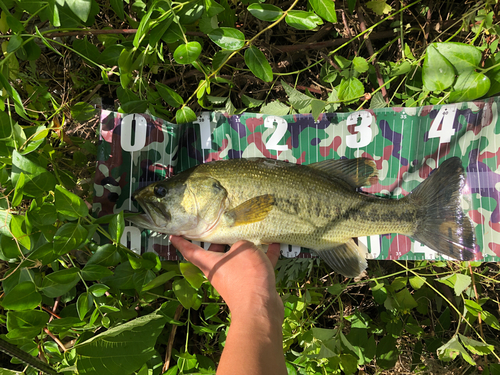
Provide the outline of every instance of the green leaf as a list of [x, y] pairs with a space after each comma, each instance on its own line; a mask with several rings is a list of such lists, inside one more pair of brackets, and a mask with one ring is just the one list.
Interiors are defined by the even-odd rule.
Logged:
[[421, 276], [420, 277], [414, 276], [412, 277], [410, 277], [409, 282], [413, 289], [417, 290], [421, 288], [425, 283], [426, 282], [426, 278]]
[[437, 352], [439, 359], [445, 362], [450, 362], [454, 360], [460, 353], [466, 361], [473, 366], [477, 365], [457, 339], [459, 338], [455, 335], [454, 337], [445, 344], [438, 348]]
[[196, 116], [196, 115], [192, 109], [186, 106], [184, 106], [176, 112], [176, 123], [181, 124], [195, 121], [197, 117]]
[[107, 276], [109, 276], [113, 275], [113, 272], [106, 267], [102, 265], [94, 264], [86, 264], [84, 268], [82, 270], [82, 276], [84, 280], [89, 281], [99, 280]]
[[175, 276], [177, 276], [179, 272], [173, 271], [169, 271], [158, 276], [142, 287], [143, 292], [157, 287], [164, 284]]
[[363, 73], [369, 70], [369, 66], [366, 60], [362, 57], [356, 56], [352, 61], [352, 63], [355, 70], [360, 73]]
[[347, 102], [359, 99], [361, 97], [364, 95], [364, 87], [362, 83], [358, 79], [354, 77], [348, 78], [343, 78], [338, 88], [338, 94], [339, 100]]
[[442, 278], [436, 280], [454, 289], [456, 296], [460, 296], [462, 292], [466, 290], [470, 285], [471, 284], [471, 280], [470, 276], [461, 274], [452, 274], [452, 275]]
[[171, 12], [167, 14], [165, 19], [158, 23], [155, 23], [151, 30], [149, 34], [149, 45], [154, 46], [158, 43], [170, 26], [174, 18], [174, 16], [173, 12]]
[[449, 102], [453, 103], [457, 102], [466, 101], [471, 101], [483, 97], [487, 93], [489, 89], [491, 84], [490, 79], [486, 75], [479, 73], [473, 71], [459, 74], [451, 92], [449, 98]]
[[110, 4], [115, 13], [117, 14], [121, 21], [122, 20], [124, 19], [124, 7], [123, 0], [110, 0]]
[[81, 21], [86, 22], [90, 13], [91, 7], [91, 0], [65, 0], [65, 2], [69, 7], [71, 10]]
[[481, 311], [481, 317], [483, 321], [491, 327], [497, 330], [500, 330], [500, 324], [498, 320], [493, 314], [488, 311]]
[[8, 43], [7, 49], [7, 53], [11, 53], [16, 51], [16, 50], [20, 48], [23, 42], [23, 38], [19, 35], [12, 35]]
[[78, 249], [78, 248], [85, 243], [88, 235], [88, 230], [78, 223], [70, 222], [66, 223], [57, 230], [54, 236], [54, 249], [56, 253], [60, 256], [65, 254], [72, 250]]
[[387, 106], [387, 105], [381, 92], [379, 91], [372, 96], [370, 103], [370, 109], [374, 109], [383, 108]]
[[85, 122], [89, 120], [97, 114], [97, 111], [95, 107], [88, 103], [80, 102], [71, 106], [71, 115], [74, 120], [80, 123], [81, 123]]
[[117, 243], [119, 243], [123, 234], [125, 227], [124, 212], [120, 211], [118, 214], [114, 215], [109, 224], [109, 232], [113, 240]]
[[201, 45], [195, 41], [191, 41], [186, 44], [182, 44], [178, 46], [174, 52], [173, 56], [175, 61], [180, 64], [190, 64], [197, 59], [201, 52]]
[[474, 354], [481, 355], [487, 355], [493, 353], [494, 349], [494, 346], [469, 338], [461, 334], [458, 334], [459, 337], [462, 343], [468, 350]]
[[55, 177], [40, 165], [38, 158], [30, 155], [23, 156], [18, 152], [15, 149], [12, 154], [12, 176], [11, 176], [13, 184], [16, 184], [21, 172], [24, 173], [26, 180], [23, 191], [25, 195], [32, 196], [38, 196], [41, 194], [54, 189], [55, 185]]
[[181, 96], [168, 86], [156, 81], [155, 84], [156, 89], [157, 88], [158, 92], [163, 99], [163, 100], [173, 107], [177, 108], [181, 107], [184, 103], [184, 101]]
[[19, 243], [27, 249], [31, 249], [31, 243], [30, 236], [26, 233], [25, 233], [23, 229], [23, 225], [25, 221], [25, 217], [24, 216], [14, 215], [10, 223], [10, 229], [14, 238], [16, 238]]
[[392, 10], [393, 9], [388, 3], [387, 5], [387, 0], [374, 0], [366, 3], [366, 6], [370, 9], [376, 14], [380, 16], [384, 15], [385, 14], [389, 14]]
[[259, 78], [266, 82], [271, 82], [273, 78], [273, 74], [272, 69], [263, 52], [254, 46], [250, 46], [244, 53], [244, 59], [246, 64], [254, 75]]
[[24, 108], [23, 101], [20, 96], [16, 89], [14, 88], [4, 76], [0, 71], [0, 87], [4, 86], [3, 87], [5, 90], [14, 101], [16, 113], [17, 113], [23, 118], [28, 121], [31, 121], [27, 116]]
[[337, 19], [335, 8], [335, 4], [333, 0], [308, 0], [314, 10], [318, 15], [324, 19], [329, 22], [336, 23]]
[[75, 267], [54, 272], [48, 275], [47, 274], [43, 280], [41, 290], [47, 297], [51, 298], [55, 298], [60, 296], [66, 293], [72, 289], [78, 282], [80, 280], [79, 275], [79, 269]]
[[260, 112], [261, 113], [269, 115], [282, 116], [287, 115], [290, 111], [290, 107], [278, 101], [273, 101], [271, 102], [266, 104], [261, 107]]
[[47, 243], [39, 247], [29, 254], [28, 259], [35, 261], [41, 262], [42, 265], [46, 265], [50, 263], [59, 257], [59, 255], [54, 251], [53, 244], [51, 243]]
[[47, 323], [49, 319], [49, 315], [43, 311], [35, 310], [29, 310], [19, 311], [9, 310], [7, 313], [7, 331], [8, 329], [7, 338], [31, 338], [39, 334], [41, 330]]
[[266, 4], [254, 3], [249, 5], [247, 9], [253, 16], [261, 20], [271, 22], [277, 21], [281, 17], [284, 12], [283, 10], [271, 4]]
[[241, 49], [245, 43], [245, 38], [244, 34], [240, 31], [234, 28], [225, 27], [221, 27], [214, 30], [208, 35], [211, 40], [220, 47], [224, 49], [233, 51]]
[[84, 319], [86, 315], [92, 307], [93, 301], [92, 297], [89, 298], [89, 296], [87, 292], [86, 292], [79, 295], [76, 305], [77, 312], [80, 319], [80, 320], [84, 320]]
[[23, 196], [23, 189], [25, 182], [25, 177], [24, 173], [20, 172], [19, 177], [15, 188], [14, 195], [12, 199], [11, 205], [15, 207], [21, 204], [21, 203]]
[[121, 261], [121, 257], [117, 250], [116, 246], [112, 244], [106, 244], [98, 247], [98, 248], [88, 261], [86, 267], [90, 264], [94, 264], [103, 266], [108, 267], [117, 265]]
[[133, 100], [135, 101], [130, 101], [122, 104], [120, 108], [126, 113], [143, 113], [147, 110], [149, 102], [146, 100]]
[[325, 102], [321, 100], [314, 99], [311, 103], [311, 113], [313, 117], [314, 120], [317, 121], [319, 117], [319, 116], [324, 110], [326, 106], [326, 102]]
[[57, 215], [56, 208], [53, 204], [45, 203], [42, 206], [38, 207], [33, 210], [28, 211], [28, 216], [31, 223], [37, 226], [49, 225], [53, 225], [57, 219]]
[[31, 281], [28, 281], [17, 284], [3, 299], [1, 303], [4, 309], [11, 310], [18, 310], [16, 311], [33, 309], [41, 303], [42, 297], [36, 290], [35, 284]]
[[423, 65], [422, 74], [422, 78], [425, 89], [431, 91], [442, 91], [452, 85], [455, 80], [455, 70], [452, 64], [431, 44], [427, 49]]
[[110, 289], [107, 285], [101, 284], [94, 284], [88, 288], [88, 290], [93, 296], [98, 297], [102, 297], [104, 294], [105, 296], [106, 291]]
[[482, 57], [481, 51], [477, 48], [468, 44], [453, 42], [449, 42], [445, 43], [433, 43], [429, 46], [434, 48], [445, 58], [451, 63], [456, 71], [459, 75], [463, 73], [472, 72], [477, 68], [480, 68], [480, 65]]
[[244, 94], [241, 97], [242, 103], [248, 108], [256, 108], [260, 106], [264, 103], [264, 100], [260, 100], [252, 98]]
[[174, 280], [172, 288], [177, 298], [184, 308], [188, 309], [195, 306], [196, 301], [198, 298], [196, 290], [189, 284], [187, 280], [183, 279], [178, 280]]
[[0, 140], [10, 138], [12, 134], [12, 120], [11, 118], [6, 112], [0, 111]]
[[70, 217], [75, 218], [84, 217], [88, 215], [88, 209], [85, 203], [81, 198], [65, 189], [65, 188], [57, 184], [55, 194], [55, 205], [58, 212]]
[[[104, 374], [115, 375], [130, 374], [137, 370], [153, 356], [156, 352], [154, 347], [158, 336], [161, 332], [166, 322], [166, 318], [158, 312], [154, 312], [110, 329], [76, 345], [76, 365], [79, 374]], [[110, 366], [110, 358], [116, 359]]]
[[288, 85], [285, 81], [281, 80], [282, 85], [289, 98], [290, 103], [295, 109], [300, 110], [305, 108], [310, 105], [313, 100], [314, 99], [302, 93]]
[[101, 54], [99, 50], [95, 45], [91, 43], [85, 38], [86, 39], [76, 39], [73, 43], [73, 48], [83, 56], [88, 59], [96, 63], [100, 61], [100, 56]]
[[384, 369], [388, 369], [393, 368], [397, 361], [399, 357], [399, 351], [397, 347], [397, 339], [390, 335], [388, 335], [383, 337], [379, 342], [376, 349], [377, 363], [380, 367]]
[[195, 289], [199, 289], [202, 284], [207, 280], [199, 268], [194, 265], [190, 263], [180, 263], [179, 266], [182, 274], [185, 278]]
[[323, 24], [323, 20], [313, 12], [310, 12], [298, 10], [292, 10], [287, 13], [285, 18], [285, 22], [290, 26], [297, 29], [302, 30], [311, 30], [322, 24]]
[[0, 234], [2, 234], [9, 237], [12, 237], [12, 235], [9, 228], [10, 228], [10, 223], [12, 218], [12, 214], [7, 210], [0, 209]]
[[464, 302], [464, 304], [468, 312], [474, 316], [479, 316], [477, 315], [484, 311], [483, 310], [481, 306], [476, 302], [472, 300], [466, 299]]

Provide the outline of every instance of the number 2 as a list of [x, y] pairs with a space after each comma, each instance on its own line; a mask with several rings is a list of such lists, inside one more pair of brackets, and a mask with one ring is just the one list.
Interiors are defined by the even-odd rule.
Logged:
[[276, 129], [269, 139], [266, 144], [266, 148], [270, 150], [284, 151], [289, 149], [288, 145], [278, 145], [278, 142], [284, 137], [287, 130], [287, 121], [282, 118], [275, 116], [270, 116], [265, 119], [264, 124], [265, 128], [273, 128], [276, 123]]

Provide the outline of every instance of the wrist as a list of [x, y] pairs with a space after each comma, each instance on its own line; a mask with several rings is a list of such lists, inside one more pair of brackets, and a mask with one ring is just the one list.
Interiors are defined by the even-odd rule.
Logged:
[[268, 296], [252, 296], [252, 298], [238, 301], [235, 301], [234, 306], [229, 306], [231, 314], [231, 319], [232, 323], [243, 322], [243, 323], [258, 322], [259, 324], [268, 323], [274, 326], [276, 325], [280, 327], [280, 330], [284, 319], [284, 308], [282, 300], [276, 292], [275, 294]]

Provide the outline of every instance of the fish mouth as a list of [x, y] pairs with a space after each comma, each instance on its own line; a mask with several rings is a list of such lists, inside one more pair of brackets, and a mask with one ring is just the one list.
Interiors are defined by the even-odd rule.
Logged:
[[166, 211], [163, 207], [144, 202], [144, 201], [136, 197], [136, 200], [144, 211], [142, 218], [156, 227], [161, 227], [167, 224], [171, 221], [171, 217], [170, 213]]

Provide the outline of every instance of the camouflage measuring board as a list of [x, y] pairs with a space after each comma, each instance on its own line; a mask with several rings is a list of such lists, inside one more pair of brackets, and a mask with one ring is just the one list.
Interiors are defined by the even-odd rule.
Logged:
[[[130, 200], [131, 193], [138, 188], [207, 161], [234, 158], [263, 157], [307, 164], [328, 159], [352, 158], [364, 156], [374, 160], [379, 171], [379, 182], [363, 191], [389, 198], [399, 198], [407, 194], [419, 184], [445, 159], [456, 156], [462, 160], [466, 173], [463, 207], [474, 223], [478, 247], [483, 261], [500, 261], [500, 143], [499, 98], [491, 98], [482, 101], [411, 108], [388, 108], [345, 113], [322, 114], [316, 122], [310, 114], [278, 116], [247, 113], [228, 117], [218, 112], [203, 112], [196, 122], [178, 125], [143, 114], [122, 114], [102, 110], [97, 172], [95, 178], [94, 214], [100, 216], [126, 210], [137, 211], [135, 203]], [[389, 234], [359, 238], [359, 243], [369, 250], [369, 258], [410, 260], [425, 259], [444, 259], [432, 250], [402, 235]], [[175, 260], [178, 256], [164, 235], [128, 226], [121, 241], [137, 252], [155, 251], [167, 259]], [[282, 244], [283, 255], [291, 257], [311, 257], [309, 250]]]

